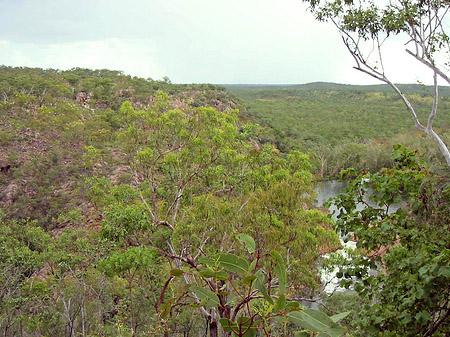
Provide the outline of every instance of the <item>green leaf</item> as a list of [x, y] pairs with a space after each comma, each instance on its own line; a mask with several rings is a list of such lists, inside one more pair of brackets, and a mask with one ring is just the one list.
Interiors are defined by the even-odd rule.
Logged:
[[216, 271], [206, 268], [199, 270], [199, 275], [205, 278], [214, 278], [220, 280], [226, 280], [229, 278], [228, 274], [224, 271]]
[[341, 336], [346, 332], [346, 328], [342, 327], [338, 325], [330, 319], [331, 318], [319, 311], [307, 308], [302, 308], [301, 311], [293, 311], [288, 313], [288, 317], [291, 322], [300, 327], [306, 329], [310, 330], [314, 332], [325, 333], [329, 334], [332, 337], [337, 337]]
[[224, 254], [224, 253], [218, 255], [219, 259], [219, 266], [228, 271], [238, 273], [242, 273], [246, 274], [248, 273], [249, 265], [247, 261], [233, 254]]
[[276, 266], [274, 270], [278, 278], [279, 284], [279, 290], [280, 292], [284, 292], [286, 287], [287, 277], [286, 269], [284, 261], [280, 253], [274, 250], [270, 252], [270, 254], [274, 259], [276, 262]]
[[248, 272], [251, 273], [252, 273], [256, 266], [257, 262], [257, 260], [253, 260], [255, 261], [252, 261], [249, 267]]
[[244, 234], [238, 234], [237, 237], [237, 239], [245, 244], [249, 253], [254, 253], [256, 249], [256, 244], [254, 240], [251, 236]]
[[311, 337], [311, 332], [306, 330], [301, 330], [303, 331], [298, 331], [294, 333], [294, 337]]
[[273, 305], [274, 303], [273, 299], [269, 296], [268, 292], [265, 285], [265, 277], [261, 270], [258, 270], [255, 275], [257, 276], [257, 279], [255, 281], [255, 286], [261, 293], [268, 302]]
[[341, 313], [331, 316], [330, 318], [333, 322], [337, 323], [338, 321], [343, 319], [348, 316], [351, 312], [349, 311]]
[[403, 316], [403, 318], [401, 318], [400, 322], [405, 325], [410, 323], [412, 321], [412, 317], [411, 314], [407, 313], [406, 312]]
[[421, 321], [426, 322], [431, 320], [431, 316], [429, 312], [425, 310], [423, 310], [415, 315], [415, 319]]
[[249, 265], [247, 261], [233, 254], [222, 253], [217, 255], [210, 258], [208, 257], [203, 257], [199, 259], [200, 264], [205, 264], [209, 266], [217, 268], [218, 267], [230, 272], [248, 274]]
[[197, 307], [200, 307], [207, 306], [209, 299], [209, 297], [204, 297], [204, 298], [200, 300], [200, 301], [197, 305]]
[[242, 316], [237, 319], [238, 329], [239, 332], [242, 333], [246, 331], [242, 336], [243, 337], [251, 337], [255, 336], [258, 330], [256, 326], [253, 326], [253, 320], [248, 317]]
[[170, 275], [172, 276], [176, 276], [175, 277], [183, 275], [185, 273], [182, 270], [178, 269], [173, 269], [170, 271]]
[[195, 286], [193, 286], [189, 288], [190, 291], [196, 294], [201, 301], [203, 305], [206, 305], [212, 307], [216, 307], [220, 305], [220, 301], [218, 297], [215, 293], [210, 290], [201, 287]]
[[250, 281], [253, 281], [258, 277], [254, 274], [253, 274], [246, 276], [243, 280], [242, 278], [242, 282], [244, 285], [248, 285], [252, 282]]
[[275, 303], [274, 310], [275, 312], [279, 312], [285, 308], [286, 304], [286, 299], [284, 294], [281, 294], [278, 298], [276, 302]]
[[295, 301], [291, 301], [286, 304], [286, 309], [288, 310], [292, 310], [300, 307], [300, 304], [299, 303]]
[[225, 318], [221, 318], [220, 320], [219, 318], [219, 322], [222, 326], [222, 327], [226, 333], [227, 332], [237, 331], [237, 327], [236, 323], [232, 321], [229, 319]]
[[202, 277], [206, 278], [210, 278], [214, 277], [215, 273], [213, 270], [206, 268], [199, 270], [199, 275]]
[[450, 276], [450, 268], [445, 266], [442, 266], [439, 270], [437, 274], [439, 276], [443, 276], [447, 278], [449, 278]]
[[216, 261], [209, 257], [200, 257], [198, 260], [199, 263], [204, 265], [213, 266], [214, 268]]

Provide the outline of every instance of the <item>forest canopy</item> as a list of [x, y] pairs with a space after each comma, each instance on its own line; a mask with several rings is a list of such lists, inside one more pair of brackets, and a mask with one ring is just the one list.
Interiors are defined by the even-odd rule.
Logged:
[[[295, 87], [224, 87], [207, 84], [179, 84], [132, 77], [117, 71], [77, 69], [67, 71], [4, 67], [0, 67], [0, 247], [0, 332], [6, 336], [182, 336], [344, 336], [415, 335], [444, 336], [449, 330], [448, 180], [438, 169], [442, 158], [400, 118], [400, 102], [382, 87], [345, 87], [321, 83]], [[341, 209], [335, 223], [323, 208], [314, 207], [316, 181], [337, 174], [349, 184], [333, 202]], [[320, 273], [337, 268], [341, 286], [350, 291], [327, 296]], [[431, 99], [422, 86], [408, 86], [406, 95], [425, 111]], [[357, 240], [356, 249], [347, 252], [347, 257], [333, 253], [342, 246], [334, 225], [340, 234]], [[428, 150], [425, 156], [397, 144], [391, 154], [394, 140]], [[447, 109], [448, 88], [442, 88], [441, 109]], [[384, 120], [386, 111], [399, 119], [395, 127]], [[390, 206], [403, 199], [407, 206], [390, 213]], [[447, 138], [449, 128], [444, 119], [437, 126]], [[371, 195], [372, 204], [368, 204], [365, 195]]]

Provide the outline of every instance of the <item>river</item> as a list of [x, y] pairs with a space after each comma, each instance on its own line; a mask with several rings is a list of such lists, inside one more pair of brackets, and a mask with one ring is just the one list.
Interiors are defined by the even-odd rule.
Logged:
[[[346, 183], [335, 180], [327, 180], [329, 181], [324, 181], [316, 185], [315, 189], [316, 195], [316, 205], [322, 207], [329, 199], [338, 195], [346, 185]], [[324, 291], [329, 294], [341, 291], [348, 291], [340, 287], [339, 286], [339, 279], [335, 276], [339, 269], [337, 268], [331, 272], [327, 272], [322, 269], [321, 276], [322, 283], [325, 285]], [[339, 252], [346, 256], [345, 250], [349, 248], [353, 249], [356, 248], [356, 242], [352, 241], [344, 242], [341, 237], [341, 243], [343, 247]], [[391, 205], [389, 208], [389, 213], [392, 213], [407, 203], [403, 201]], [[369, 200], [370, 196], [373, 192], [370, 188], [367, 194], [365, 194], [365, 201], [371, 206], [376, 206], [373, 202]], [[333, 204], [328, 208], [335, 221], [337, 214], [335, 213], [336, 208]], [[357, 205], [357, 210], [362, 210], [365, 206], [359, 202]], [[324, 258], [326, 258], [325, 254]]]
[[[346, 185], [346, 182], [341, 182], [337, 180], [326, 180], [328, 181], [323, 181], [317, 184], [314, 189], [316, 194], [316, 205], [322, 207], [330, 198], [335, 197], [339, 194]], [[389, 213], [394, 213], [399, 208], [404, 206], [406, 202], [402, 201], [397, 203], [392, 204], [389, 208]], [[365, 195], [364, 200], [366, 202], [371, 206], [376, 207], [376, 206], [373, 202], [369, 200], [371, 194], [373, 194], [373, 190], [369, 189]], [[358, 203], [357, 206], [357, 210], [360, 211], [364, 208], [364, 204]], [[333, 204], [329, 209], [330, 213], [336, 212], [336, 208]], [[337, 214], [333, 214], [333, 218], [336, 219]]]

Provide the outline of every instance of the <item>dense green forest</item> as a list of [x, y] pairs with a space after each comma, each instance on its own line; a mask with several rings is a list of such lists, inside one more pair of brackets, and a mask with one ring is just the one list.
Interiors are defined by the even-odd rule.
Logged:
[[[117, 71], [80, 69], [64, 70], [1, 67], [0, 72], [0, 333], [4, 336], [382, 336], [444, 336], [449, 333], [450, 252], [448, 222], [449, 180], [437, 171], [440, 159], [435, 148], [415, 132], [396, 97], [383, 89], [317, 84], [301, 87], [225, 87], [208, 84], [174, 84], [167, 78], [160, 81], [129, 76]], [[346, 259], [332, 254], [341, 246], [331, 218], [321, 209], [314, 207], [314, 182], [355, 165], [341, 174], [350, 182], [345, 193], [334, 201], [347, 211], [336, 222], [341, 234], [353, 233], [360, 246]], [[319, 270], [338, 267], [342, 286], [352, 291], [326, 295]], [[445, 135], [448, 125], [448, 94], [443, 90], [439, 128]], [[377, 205], [358, 211], [354, 208], [370, 187], [375, 191], [373, 198]], [[409, 97], [425, 111], [430, 98], [413, 85]], [[426, 164], [416, 151], [396, 145], [392, 157], [393, 142], [416, 146], [425, 154]], [[389, 213], [390, 204], [407, 199], [407, 209]], [[383, 271], [374, 275], [369, 271], [383, 266]], [[320, 310], [305, 306], [314, 302]]]
[[[440, 152], [426, 135], [417, 131], [412, 120], [399, 96], [386, 85], [358, 86], [323, 83], [311, 83], [306, 85], [270, 86], [231, 85], [226, 86], [246, 108], [244, 114], [254, 121], [266, 127], [271, 131], [272, 139], [282, 151], [287, 152], [294, 148], [310, 154], [317, 172], [324, 177], [332, 177], [337, 175], [342, 168], [357, 167], [375, 171], [382, 167], [393, 165], [390, 154], [393, 144], [400, 143], [412, 148], [416, 148], [427, 157], [428, 162], [437, 165], [443, 162]], [[401, 85], [400, 89], [405, 93], [416, 108], [420, 119], [426, 121], [433, 103], [432, 88], [420, 85]], [[437, 132], [443, 135], [444, 141], [450, 141], [449, 127], [450, 123], [450, 87], [441, 87], [439, 109], [435, 125]]]

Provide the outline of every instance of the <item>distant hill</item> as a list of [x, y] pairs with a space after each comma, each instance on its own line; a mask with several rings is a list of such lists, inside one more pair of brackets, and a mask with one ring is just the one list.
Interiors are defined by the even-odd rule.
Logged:
[[[436, 147], [425, 134], [417, 131], [410, 115], [400, 97], [387, 85], [350, 85], [321, 82], [294, 85], [223, 85], [246, 109], [241, 113], [251, 120], [267, 128], [278, 148], [285, 152], [295, 149], [310, 153], [316, 159], [322, 176], [334, 176], [344, 167], [364, 167], [374, 170], [380, 167], [389, 165], [392, 144], [399, 143], [419, 150], [427, 156], [428, 162], [439, 162], [442, 158]], [[427, 123], [428, 114], [433, 104], [432, 88], [415, 84], [403, 84], [398, 87], [407, 95], [423, 123]], [[445, 142], [450, 142], [450, 87], [440, 87], [440, 96], [438, 112], [434, 122], [435, 129], [443, 136]]]
[[[392, 88], [388, 84], [366, 85], [354, 85], [325, 82], [310, 82], [312, 83], [300, 84], [282, 84], [278, 85], [268, 84], [221, 84], [226, 88], [233, 91], [246, 90], [268, 90], [266, 89], [287, 90], [291, 89], [300, 90], [329, 90], [352, 91], [365, 91], [388, 92], [393, 92]], [[398, 84], [399, 89], [406, 93], [423, 94], [427, 94], [433, 91], [432, 86], [428, 86], [417, 84]], [[450, 96], [450, 86], [440, 86], [440, 95]]]

